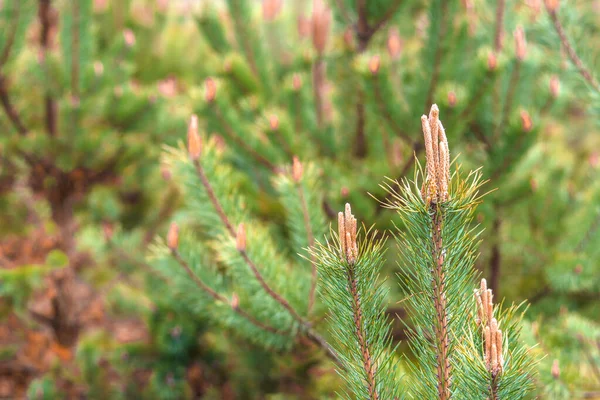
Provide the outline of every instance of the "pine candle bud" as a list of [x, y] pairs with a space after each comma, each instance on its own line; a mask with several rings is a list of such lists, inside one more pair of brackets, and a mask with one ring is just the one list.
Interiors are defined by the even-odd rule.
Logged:
[[402, 50], [402, 40], [396, 27], [393, 27], [389, 29], [387, 41], [387, 47], [388, 53], [391, 59], [395, 60], [399, 58]]
[[380, 66], [380, 58], [378, 55], [374, 55], [369, 61], [369, 69], [372, 74], [375, 75], [378, 73]]
[[557, 98], [560, 92], [560, 82], [557, 76], [552, 76], [550, 80], [549, 85], [550, 93], [553, 98]]
[[554, 359], [552, 365], [551, 369], [551, 373], [554, 379], [559, 379], [560, 375], [560, 370], [559, 363], [558, 359]]
[[99, 61], [95, 61], [93, 65], [94, 73], [97, 76], [95, 77], [99, 77], [102, 76], [104, 72], [104, 68], [103, 63]]
[[338, 214], [338, 232], [340, 244], [341, 256], [344, 259], [350, 264], [354, 264], [358, 257], [357, 234], [357, 221], [351, 211], [350, 204], [346, 203], [344, 213], [340, 212]]
[[102, 223], [102, 226], [104, 237], [106, 241], [110, 241], [112, 238], [114, 233], [114, 229], [112, 223], [106, 221]]
[[331, 20], [331, 11], [328, 9], [323, 0], [313, 0], [312, 22], [312, 38], [313, 46], [319, 56], [323, 56], [328, 39]]
[[433, 104], [430, 111], [429, 116], [423, 115], [421, 119], [425, 145], [426, 157], [426, 179], [422, 188], [421, 193], [422, 198], [427, 204], [432, 203], [437, 204], [448, 200], [448, 190], [450, 175], [450, 157], [448, 144], [444, 128], [439, 118], [439, 110], [436, 104]]
[[232, 309], [237, 310], [239, 309], [239, 298], [237, 294], [235, 293], [232, 294], [231, 305]]
[[523, 61], [525, 59], [527, 51], [527, 46], [524, 29], [519, 25], [514, 32], [515, 44], [515, 52], [516, 56], [519, 61]]
[[559, 0], [543, 0], [545, 1], [545, 5], [548, 11], [551, 12], [556, 12], [559, 6]]
[[177, 250], [178, 246], [179, 236], [179, 228], [177, 224], [178, 223], [172, 222], [169, 229], [167, 236], [167, 244], [170, 250], [174, 251]]
[[278, 129], [279, 125], [279, 121], [277, 116], [275, 115], [271, 115], [269, 118], [269, 124], [270, 128], [272, 131], [276, 131]]
[[453, 91], [449, 91], [447, 95], [448, 105], [451, 107], [455, 107], [455, 106], [457, 102], [457, 97], [455, 92]]
[[236, 247], [238, 251], [242, 252], [246, 250], [246, 234], [245, 227], [243, 223], [239, 223], [236, 236]]
[[298, 73], [294, 73], [292, 79], [292, 86], [294, 91], [299, 91], [302, 85], [302, 80], [299, 74]]
[[300, 182], [302, 178], [303, 174], [303, 167], [297, 156], [293, 156], [292, 171], [292, 177], [296, 183]]
[[524, 132], [530, 132], [533, 126], [531, 118], [527, 111], [523, 110], [520, 113], [521, 122], [522, 124], [522, 128]]
[[311, 21], [303, 15], [299, 15], [297, 21], [297, 26], [298, 34], [300, 38], [307, 38], [311, 33]]
[[198, 119], [196, 115], [191, 115], [190, 122], [188, 128], [187, 140], [188, 142], [188, 152], [192, 160], [195, 161], [199, 159], [201, 154], [201, 140], [198, 131]]
[[130, 29], [126, 29], [123, 31], [123, 35], [125, 43], [127, 46], [128, 47], [132, 47], [134, 46], [136, 42], [136, 38], [134, 33]]
[[263, 0], [262, 6], [263, 20], [268, 21], [273, 21], [278, 14], [281, 7], [281, 0]]
[[492, 71], [494, 71], [497, 67], [497, 58], [494, 52], [490, 52], [488, 55], [487, 65], [489, 70]]
[[346, 47], [349, 49], [353, 49], [354, 47], [354, 33], [353, 28], [350, 26], [345, 29], [343, 36], [343, 39]]
[[210, 103], [213, 102], [216, 96], [216, 83], [211, 77], [205, 79], [205, 98], [206, 102]]

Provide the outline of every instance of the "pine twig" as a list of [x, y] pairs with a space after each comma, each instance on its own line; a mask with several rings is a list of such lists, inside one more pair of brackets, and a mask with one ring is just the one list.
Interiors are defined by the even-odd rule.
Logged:
[[546, 9], [554, 27], [567, 54], [571, 61], [575, 66], [580, 74], [586, 81], [590, 85], [598, 92], [600, 92], [600, 84], [592, 74], [586, 67], [575, 51], [567, 37], [563, 27], [558, 18], [556, 10], [551, 7], [548, 1], [545, 1]]
[[28, 129], [24, 125], [18, 113], [11, 102], [7, 87], [6, 81], [6, 77], [0, 72], [0, 103], [6, 114], [11, 122], [14, 126], [17, 131], [22, 135], [28, 135]]
[[357, 285], [357, 281], [354, 275], [353, 266], [350, 266], [347, 271], [348, 287], [352, 297], [353, 318], [355, 326], [356, 333], [362, 356], [367, 382], [369, 397], [372, 400], [379, 400], [379, 395], [377, 391], [375, 379], [376, 367], [373, 362], [364, 333], [364, 322], [362, 316], [362, 310]]
[[[227, 298], [217, 292], [209, 286], [200, 278], [194, 273], [188, 263], [184, 260], [176, 249], [171, 249], [171, 254], [181, 267], [185, 270], [189, 277], [193, 280], [195, 284], [215, 300], [228, 304], [229, 302]], [[241, 309], [238, 304], [237, 306], [232, 306], [232, 310], [249, 321], [254, 325], [264, 330], [277, 334], [282, 334], [282, 332], [277, 330], [271, 326], [265, 324], [257, 320], [249, 314]]]
[[[40, 44], [42, 51], [42, 55], [44, 62], [48, 52], [50, 44], [51, 14], [51, 0], [39, 0], [39, 18], [41, 26]], [[57, 108], [55, 101], [49, 92], [47, 92], [44, 99], [45, 105], [45, 122], [47, 133], [51, 136], [56, 136]]]
[[505, 9], [505, 0], [497, 0], [497, 4], [495, 20], [496, 25], [495, 28], [495, 35], [494, 44], [495, 52], [498, 53], [502, 50], [503, 44], [503, 38], [504, 30], [503, 26]]
[[213, 109], [215, 115], [230, 139], [233, 141], [243, 149], [258, 162], [273, 172], [276, 172], [277, 170], [276, 166], [253, 148], [236, 134], [231, 126], [228, 124], [216, 102], [215, 103]]

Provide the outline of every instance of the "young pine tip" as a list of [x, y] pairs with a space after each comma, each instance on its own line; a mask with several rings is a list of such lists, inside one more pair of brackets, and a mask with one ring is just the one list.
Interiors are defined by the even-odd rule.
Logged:
[[491, 289], [488, 289], [486, 280], [482, 278], [479, 289], [475, 291], [476, 304], [477, 310], [477, 324], [482, 327], [484, 343], [484, 356], [486, 368], [491, 375], [496, 376], [502, 373], [504, 363], [503, 354], [503, 334], [499, 327], [499, 323], [494, 316], [493, 294]]
[[433, 104], [430, 111], [429, 116], [423, 115], [421, 118], [424, 137], [426, 156], [426, 178], [421, 191], [422, 198], [429, 204], [431, 203], [436, 204], [444, 202], [448, 200], [448, 191], [450, 176], [450, 159], [448, 143], [444, 128], [439, 118], [439, 109], [437, 105]]
[[192, 115], [188, 127], [187, 139], [188, 145], [188, 152], [191, 158], [194, 162], [200, 158], [202, 148], [201, 141], [198, 130], [198, 119], [196, 115]]
[[172, 222], [169, 229], [167, 236], [167, 244], [170, 250], [173, 251], [177, 250], [178, 246], [179, 238], [179, 228], [177, 224], [178, 223]]
[[338, 212], [338, 231], [340, 244], [341, 256], [351, 265], [355, 263], [358, 257], [357, 234], [357, 220], [351, 212], [350, 204], [346, 203], [345, 208], [345, 212]]
[[242, 252], [246, 250], [246, 234], [245, 227], [243, 223], [240, 223], [238, 226], [236, 236], [236, 247], [238, 251]]

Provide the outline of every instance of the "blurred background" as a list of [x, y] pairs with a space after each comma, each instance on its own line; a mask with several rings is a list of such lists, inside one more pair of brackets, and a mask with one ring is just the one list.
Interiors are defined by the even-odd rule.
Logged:
[[[318, 241], [347, 201], [359, 220], [384, 232], [394, 228], [395, 216], [375, 199], [387, 199], [381, 183], [414, 176], [415, 158], [424, 161], [420, 116], [437, 102], [453, 156], [465, 171], [482, 167], [486, 195], [475, 217], [483, 230], [477, 268], [504, 304], [528, 302], [522, 333], [539, 362], [536, 383], [539, 399], [600, 399], [600, 84], [600, 1], [406, 0], [239, 0], [217, 1], [122, 0], [2, 0], [0, 10], [0, 398], [63, 399], [79, 398], [192, 399], [296, 399], [333, 398], [344, 382], [314, 346], [300, 343], [275, 351], [250, 343], [222, 326], [198, 307], [190, 307], [156, 276], [148, 257], [157, 237], [164, 237], [170, 221], [192, 218], [185, 207], [191, 196], [163, 156], [166, 148], [184, 144], [190, 114], [197, 114], [203, 138], [219, 154], [210, 168], [232, 170], [237, 180], [212, 182], [218, 192], [243, 199], [244, 212], [264, 225], [272, 243], [298, 265], [308, 261], [295, 257], [309, 242], [294, 241], [295, 225], [290, 224], [279, 178], [290, 173], [294, 156], [301, 163]], [[391, 240], [385, 273], [390, 291], [388, 315], [393, 322], [394, 341], [405, 341], [402, 298], [395, 276], [404, 274]], [[316, 313], [316, 328], [327, 337], [326, 309]], [[212, 266], [219, 268], [221, 258], [206, 250]], [[397, 351], [411, 357], [403, 343]]]

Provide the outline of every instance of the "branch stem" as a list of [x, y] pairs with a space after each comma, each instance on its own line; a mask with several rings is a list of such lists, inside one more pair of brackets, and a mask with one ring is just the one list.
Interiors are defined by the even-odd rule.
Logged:
[[358, 293], [357, 280], [354, 274], [353, 266], [349, 266], [347, 271], [348, 285], [349, 290], [352, 296], [352, 302], [353, 316], [355, 327], [355, 331], [362, 356], [365, 375], [370, 400], [379, 400], [379, 395], [377, 391], [375, 377], [376, 371], [376, 367], [373, 362], [365, 335], [364, 328], [364, 323], [361, 304], [360, 301], [360, 294]]
[[598, 92], [600, 92], [600, 84], [592, 74], [586, 67], [575, 51], [567, 37], [563, 27], [558, 18], [556, 11], [549, 8], [546, 2], [546, 9], [554, 27], [560, 39], [562, 45], [566, 51], [568, 56], [577, 69], [580, 74], [586, 81], [590, 85]]

